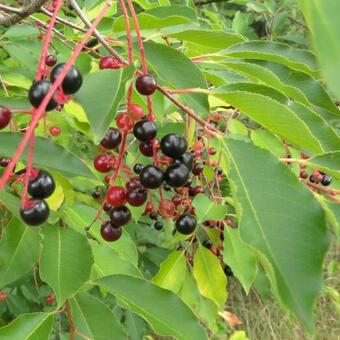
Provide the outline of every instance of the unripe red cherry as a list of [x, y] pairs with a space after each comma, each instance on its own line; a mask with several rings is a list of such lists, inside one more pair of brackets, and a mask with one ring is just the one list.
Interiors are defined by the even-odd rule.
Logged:
[[210, 147], [208, 150], [208, 153], [211, 155], [215, 155], [217, 151], [216, 150], [214, 147]]
[[116, 118], [116, 123], [118, 128], [121, 129], [128, 131], [132, 129], [134, 125], [134, 123], [132, 119], [125, 113], [121, 112], [121, 114], [120, 112]]
[[144, 115], [144, 111], [142, 107], [140, 105], [136, 104], [133, 104], [129, 105], [127, 113], [128, 115], [132, 120], [137, 121], [141, 119]]
[[51, 294], [47, 296], [46, 301], [47, 304], [50, 305], [54, 304], [55, 300], [56, 300], [55, 295]]
[[120, 64], [118, 62], [114, 57], [108, 56], [103, 56], [105, 57], [101, 57], [99, 64], [99, 69], [103, 70], [104, 69], [118, 69], [120, 68]]
[[50, 67], [52, 67], [56, 65], [57, 61], [57, 59], [55, 55], [50, 55], [46, 56], [45, 60], [45, 64]]
[[0, 294], [0, 303], [6, 301], [8, 298], [8, 293], [7, 293], [3, 291], [1, 291]]
[[172, 197], [172, 202], [173, 202], [175, 206], [179, 206], [182, 202], [182, 200], [181, 196], [177, 195], [176, 195]]
[[117, 240], [121, 237], [122, 233], [122, 229], [119, 227], [114, 226], [110, 221], [107, 221], [102, 224], [100, 232], [102, 237], [105, 241], [112, 242]]
[[145, 213], [149, 213], [153, 211], [154, 207], [155, 206], [151, 203], [148, 203], [145, 208]]
[[106, 197], [107, 202], [113, 207], [120, 206], [124, 205], [126, 202], [126, 197], [127, 193], [125, 188], [121, 186], [111, 186], [107, 192]]
[[137, 77], [136, 82], [136, 88], [139, 93], [143, 95], [151, 95], [156, 91], [157, 87], [157, 86], [156, 82], [152, 76], [148, 75], [141, 75]]
[[56, 137], [60, 135], [61, 131], [61, 129], [57, 126], [53, 126], [48, 130], [50, 130], [50, 134], [54, 137]]
[[175, 211], [176, 207], [174, 203], [172, 201], [168, 200], [161, 200], [158, 209], [159, 214], [165, 218], [169, 218], [172, 217]]
[[307, 172], [303, 170], [302, 172], [301, 170], [299, 177], [303, 179], [307, 179], [309, 176]]
[[12, 113], [11, 112], [7, 107], [1, 106], [0, 107], [0, 129], [2, 129], [6, 127], [9, 123], [10, 122]]
[[215, 112], [217, 113], [214, 113], [213, 118], [214, 121], [219, 121], [221, 118], [221, 114], [219, 112]]
[[105, 173], [106, 173], [112, 170], [114, 165], [114, 158], [110, 155], [104, 154], [100, 154], [95, 158], [93, 163], [95, 168], [98, 172]]

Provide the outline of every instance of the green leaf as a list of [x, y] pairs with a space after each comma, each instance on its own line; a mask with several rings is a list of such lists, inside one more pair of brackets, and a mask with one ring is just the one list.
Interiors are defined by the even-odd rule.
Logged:
[[142, 277], [140, 270], [129, 261], [128, 261], [116, 250], [111, 248], [106, 245], [91, 242], [92, 251], [94, 259], [94, 263], [93, 268], [94, 272], [92, 276], [92, 280], [101, 278], [102, 277], [117, 274], [121, 274], [128, 275], [136, 277]]
[[[207, 89], [207, 84], [205, 79], [196, 65], [188, 58], [178, 51], [170, 47], [152, 42], [148, 42], [144, 44], [146, 58], [160, 79], [162, 84], [166, 85], [168, 87], [176, 89], [197, 88]], [[206, 94], [198, 93], [194, 93], [190, 94], [186, 94], [181, 96], [185, 102], [201, 115], [205, 115], [209, 109], [208, 97]]]
[[296, 48], [282, 43], [262, 41], [250, 41], [248, 42], [244, 42], [233, 46], [225, 50], [224, 53], [229, 57], [263, 60], [276, 62], [287, 66], [293, 69], [304, 72], [313, 76], [318, 76], [318, 65], [314, 54], [306, 50]]
[[340, 23], [338, 19], [339, 7], [338, 1], [334, 0], [325, 1], [311, 0], [297, 0], [301, 8], [312, 34], [311, 34], [320, 62], [322, 70], [330, 88], [339, 100], [340, 98], [340, 73], [339, 69], [340, 51], [339, 45], [337, 43], [340, 32]]
[[217, 204], [213, 202], [213, 200], [208, 198], [205, 194], [199, 194], [195, 196], [195, 197], [192, 204], [195, 209], [196, 213], [196, 216], [199, 222], [202, 222], [213, 219], [216, 220], [223, 220], [223, 219], [227, 213], [227, 207], [224, 205]]
[[178, 293], [185, 279], [186, 271], [187, 271], [186, 260], [183, 251], [173, 251], [160, 266], [160, 268], [158, 272], [152, 280], [152, 282], [163, 288], [168, 289], [176, 293]]
[[97, 145], [101, 141], [107, 130], [112, 124], [114, 118], [117, 114], [118, 108], [120, 104], [126, 95], [127, 88], [133, 76], [135, 70], [133, 66], [129, 66], [116, 70], [102, 70], [90, 74], [85, 77], [83, 86], [75, 96], [75, 100], [81, 104], [86, 113], [94, 135], [94, 141]]
[[53, 314], [49, 313], [31, 313], [29, 314], [23, 314], [4, 327], [0, 328], [0, 338], [3, 340], [12, 340], [16, 339], [25, 340], [31, 340], [48, 339], [52, 328], [53, 320]]
[[[100, 229], [101, 223], [98, 221], [93, 224], [91, 228], [88, 232], [91, 236], [95, 237], [99, 243], [104, 244], [109, 247], [118, 252], [123, 259], [137, 267], [138, 263], [138, 253], [136, 248], [136, 244], [133, 242], [128, 233], [124, 229], [122, 235], [120, 239], [116, 242], [107, 242], [103, 240], [100, 234]], [[84, 228], [90, 225], [93, 221], [96, 215], [97, 210], [91, 207], [81, 204], [77, 203], [70, 208], [65, 211], [64, 218], [67, 223], [72, 228], [80, 232], [84, 232]]]
[[36, 38], [39, 34], [39, 29], [31, 25], [25, 24], [21, 24], [19, 25], [15, 25], [8, 28], [2, 36], [2, 38], [6, 38], [10, 40], [23, 40], [21, 41], [27, 40], [30, 38]]
[[78, 293], [74, 298], [70, 299], [70, 303], [74, 325], [77, 330], [78, 331], [89, 339], [97, 340], [112, 339], [128, 339], [124, 329], [116, 319], [111, 311], [105, 304], [95, 297], [85, 293]]
[[235, 33], [225, 32], [220, 30], [216, 31], [210, 30], [195, 29], [193, 30], [188, 30], [177, 33], [171, 34], [168, 35], [179, 40], [188, 41], [192, 42], [197, 44], [206, 46], [210, 48], [210, 51], [218, 51], [226, 48], [242, 41], [245, 39], [240, 35], [234, 34]]
[[241, 240], [238, 229], [234, 229], [229, 227], [224, 227], [224, 240], [223, 259], [226, 264], [230, 266], [234, 274], [240, 282], [247, 293], [248, 294], [251, 286], [256, 278], [257, 270], [257, 259], [255, 255], [253, 250], [251, 249]]
[[188, 306], [172, 292], [161, 288], [145, 280], [122, 275], [113, 275], [115, 276], [106, 277], [96, 281], [98, 285], [105, 288], [110, 292], [124, 301], [134, 313], [138, 314], [145, 319], [158, 334], [166, 336], [172, 336], [178, 339], [188, 339], [208, 339], [205, 331]]
[[252, 119], [254, 120], [270, 131], [279, 135], [283, 138], [300, 146], [301, 147], [316, 153], [319, 153], [323, 151], [320, 143], [315, 136], [313, 136], [306, 122], [299, 118], [293, 110], [279, 102], [261, 94], [239, 91], [222, 93], [224, 88], [223, 88], [214, 92], [214, 96], [215, 96], [236, 107]]
[[284, 157], [285, 153], [285, 151], [283, 143], [281, 139], [267, 130], [263, 129], [257, 129], [251, 131], [251, 139], [255, 145], [263, 148], [272, 153], [279, 158]]
[[198, 285], [198, 288], [202, 295], [214, 301], [221, 311], [223, 308], [227, 298], [227, 281], [226, 276], [217, 257], [207, 249], [203, 246], [199, 246], [194, 256], [193, 273]]
[[40, 254], [40, 238], [38, 229], [31, 228], [26, 226], [15, 218], [13, 218], [6, 228], [3, 237], [0, 242], [0, 288], [5, 286], [15, 281], [19, 278], [24, 275], [32, 269]]
[[260, 259], [270, 279], [273, 291], [281, 303], [295, 313], [301, 320], [306, 328], [312, 332], [313, 329], [312, 311], [314, 302], [320, 291], [322, 284], [322, 265], [328, 246], [328, 239], [324, 214], [320, 206], [309, 189], [302, 184], [286, 165], [279, 162], [276, 158], [266, 151], [244, 142], [233, 140], [224, 141], [230, 167], [229, 177], [238, 215], [240, 235], [243, 241], [253, 247]]
[[319, 82], [309, 75], [305, 73], [293, 70], [286, 66], [277, 63], [257, 60], [251, 60], [247, 62], [234, 62], [222, 63], [229, 69], [238, 72], [242, 75], [246, 76], [253, 80], [262, 82], [266, 85], [271, 86], [285, 94], [285, 95], [310, 107], [313, 108], [312, 104], [318, 106], [335, 113], [339, 115], [339, 111], [327, 93]]
[[77, 292], [82, 285], [89, 279], [93, 260], [90, 246], [85, 236], [77, 232], [70, 228], [54, 227], [47, 227], [43, 229], [43, 246], [40, 261], [40, 275], [41, 279], [50, 285], [55, 292], [57, 299], [58, 306], [61, 306], [65, 300]]
[[317, 197], [320, 203], [324, 209], [328, 221], [333, 228], [338, 239], [339, 239], [340, 235], [340, 205], [336, 202], [330, 201], [325, 199], [324, 196], [318, 195]]
[[19, 220], [21, 220], [20, 211], [20, 204], [21, 202], [19, 198], [9, 193], [4, 190], [3, 190], [1, 191], [0, 192], [0, 201], [11, 213], [14, 216]]
[[335, 152], [330, 152], [318, 155], [309, 159], [303, 161], [305, 163], [314, 168], [320, 169], [322, 171], [336, 178], [340, 179], [340, 151], [333, 151]]
[[[82, 176], [92, 178], [94, 177], [94, 175], [85, 163], [79, 158], [66, 149], [47, 138], [39, 137], [35, 137], [35, 147], [33, 163], [36, 167], [41, 167], [56, 171], [68, 177]], [[7, 157], [11, 157], [14, 153], [22, 138], [22, 134], [10, 132], [1, 132], [0, 137], [0, 155]], [[20, 158], [21, 161], [26, 161], [27, 157], [27, 148]]]

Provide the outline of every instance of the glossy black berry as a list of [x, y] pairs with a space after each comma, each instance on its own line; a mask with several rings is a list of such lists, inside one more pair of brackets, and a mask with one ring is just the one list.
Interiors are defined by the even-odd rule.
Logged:
[[7, 167], [11, 160], [10, 159], [5, 157], [1, 157], [0, 160], [0, 166], [3, 167]]
[[164, 174], [164, 179], [166, 183], [172, 187], [180, 187], [182, 186], [188, 181], [190, 173], [189, 169], [183, 164], [181, 163], [179, 164], [173, 164], [168, 167]]
[[44, 200], [40, 199], [31, 199], [26, 202], [24, 206], [20, 208], [20, 214], [23, 221], [27, 224], [32, 226], [36, 226], [41, 224], [45, 222], [48, 218], [49, 214], [49, 209], [48, 205]]
[[111, 212], [109, 211], [113, 208], [112, 207], [109, 203], [105, 203], [103, 206], [103, 210], [106, 212]]
[[148, 142], [152, 140], [156, 136], [157, 132], [157, 128], [154, 122], [150, 121], [146, 119], [143, 119], [139, 121], [134, 125], [133, 132], [134, 135], [139, 141], [144, 142]]
[[[78, 69], [74, 66], [73, 65], [67, 73], [61, 85], [63, 90], [65, 94], [73, 94], [77, 92], [80, 88], [82, 84], [83, 81], [82, 76]], [[64, 67], [65, 63], [61, 63], [57, 65], [52, 69], [50, 78], [52, 83], [56, 80], [59, 75]]]
[[174, 163], [182, 163], [187, 166], [190, 171], [192, 170], [193, 165], [194, 155], [192, 153], [188, 152], [185, 153], [177, 159], [174, 160]]
[[39, 170], [39, 172], [37, 176], [33, 179], [29, 181], [28, 188], [28, 193], [34, 198], [38, 198], [40, 199], [47, 198], [52, 195], [55, 189], [55, 183], [53, 178], [48, 172], [41, 170]]
[[149, 218], [153, 220], [157, 220], [158, 216], [158, 213], [156, 211], [152, 211], [149, 215]]
[[169, 157], [174, 158], [178, 158], [184, 154], [186, 152], [187, 148], [187, 143], [186, 139], [182, 136], [175, 134], [169, 134], [165, 136], [164, 136], [161, 141], [160, 143], [160, 147], [163, 154]]
[[163, 228], [163, 223], [158, 221], [156, 223], [155, 221], [154, 228], [157, 230], [162, 230]]
[[321, 183], [323, 186], [329, 186], [332, 182], [333, 178], [332, 177], [328, 175], [324, 175], [322, 178]]
[[202, 244], [202, 245], [208, 249], [210, 249], [213, 245], [212, 241], [210, 240], [204, 240]]
[[311, 176], [310, 174], [309, 181], [312, 183], [316, 183], [316, 181], [317, 181], [315, 176], [312, 174]]
[[132, 188], [134, 189], [128, 191], [127, 194], [126, 198], [128, 203], [132, 206], [139, 207], [137, 206], [141, 206], [146, 202], [147, 198], [147, 191], [146, 189], [141, 187], [136, 187], [138, 188]]
[[140, 174], [140, 176], [141, 184], [146, 188], [151, 189], [155, 189], [159, 187], [162, 184], [163, 180], [163, 173], [161, 169], [157, 167], [152, 165], [147, 165], [149, 166], [144, 167]]
[[113, 225], [110, 221], [107, 221], [102, 224], [100, 232], [103, 239], [109, 242], [112, 242], [117, 240], [121, 237], [122, 233], [122, 229], [119, 227]]
[[193, 165], [192, 171], [193, 175], [198, 176], [201, 174], [204, 168], [204, 165], [200, 163], [197, 163]]
[[111, 209], [110, 214], [110, 218], [113, 225], [118, 226], [122, 226], [126, 224], [130, 221], [131, 217], [131, 213], [129, 209], [125, 206], [119, 206]]
[[122, 138], [122, 136], [119, 130], [116, 128], [110, 127], [112, 128], [109, 128], [101, 142], [101, 144], [104, 148], [109, 149], [114, 149], [120, 145]]
[[134, 173], [139, 174], [140, 174], [143, 168], [143, 165], [139, 163], [138, 163], [134, 165], [133, 169]]
[[52, 67], [56, 65], [57, 61], [57, 57], [54, 55], [48, 55], [47, 57], [46, 55], [45, 63], [47, 66]]
[[97, 191], [92, 192], [92, 194], [91, 194], [94, 199], [98, 199], [101, 198], [101, 192], [96, 190]]
[[150, 95], [154, 93], [157, 88], [157, 86], [156, 82], [152, 76], [148, 75], [141, 75], [137, 77], [135, 85], [138, 92], [143, 95]]
[[186, 235], [188, 235], [194, 232], [195, 229], [197, 224], [196, 218], [192, 215], [188, 213], [183, 213], [185, 214], [180, 215], [176, 222], [176, 228], [179, 233]]
[[153, 148], [151, 143], [146, 143], [142, 142], [141, 144], [140, 142], [139, 148], [140, 152], [145, 156], [148, 157], [152, 157], [153, 155]]
[[[32, 85], [29, 90], [28, 95], [29, 100], [33, 107], [38, 108], [45, 97], [46, 95], [49, 91], [51, 87], [51, 83], [49, 81], [45, 80], [38, 80], [40, 81], [35, 81]], [[53, 95], [46, 107], [46, 111], [50, 111], [55, 109], [58, 105], [57, 101], [56, 101], [54, 96]]]

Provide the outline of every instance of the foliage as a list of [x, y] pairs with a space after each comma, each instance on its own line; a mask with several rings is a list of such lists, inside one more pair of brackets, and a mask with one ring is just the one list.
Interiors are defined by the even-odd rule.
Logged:
[[[109, 70], [99, 69], [100, 59], [109, 53], [95, 38], [83, 48], [75, 63], [85, 79], [81, 90], [60, 109], [49, 112], [36, 129], [34, 166], [48, 170], [55, 178], [56, 190], [48, 200], [51, 210], [49, 221], [40, 227], [27, 227], [18, 214], [23, 184], [10, 180], [0, 192], [0, 325], [0, 339], [66, 338], [75, 335], [88, 339], [140, 339], [148, 335], [170, 336], [180, 339], [222, 338], [233, 331], [233, 325], [222, 317], [228, 303], [229, 275], [233, 273], [247, 294], [253, 288], [263, 295], [269, 286], [279, 305], [286, 311], [295, 315], [309, 332], [314, 332], [313, 307], [323, 287], [323, 265], [330, 242], [339, 238], [340, 150], [340, 115], [335, 98], [339, 100], [338, 51], [333, 40], [339, 32], [336, 7], [321, 5], [318, 1], [272, 0], [197, 1], [135, 0], [135, 4], [149, 70], [163, 90], [152, 95], [159, 139], [171, 132], [184, 134], [192, 151], [197, 150], [198, 135], [207, 148], [199, 158], [204, 167], [202, 175], [194, 178], [194, 185], [204, 187], [204, 191], [190, 200], [199, 224], [192, 236], [176, 234], [174, 220], [164, 218], [164, 228], [159, 232], [145, 213], [145, 207], [131, 207], [132, 219], [117, 242], [106, 242], [100, 236], [101, 221], [95, 218], [101, 203], [92, 195], [95, 190], [106, 193], [105, 175], [95, 171], [91, 162], [103, 150], [99, 144], [108, 129], [115, 126], [118, 114], [127, 110], [126, 97], [140, 63], [136, 28], [131, 18], [134, 64]], [[19, 24], [0, 28], [0, 104], [18, 110], [30, 110], [27, 93], [34, 77], [49, 16], [40, 12], [26, 18]], [[65, 4], [58, 15], [71, 24], [57, 23], [49, 53], [56, 55], [59, 61], [67, 61], [86, 29], [73, 8]], [[128, 55], [124, 18], [119, 3], [113, 3], [97, 29], [125, 59]], [[0, 131], [0, 157], [12, 157], [29, 123], [29, 116], [15, 114], [10, 127]], [[128, 153], [123, 157], [126, 168], [131, 169], [136, 162], [151, 163], [151, 159], [141, 156], [135, 139], [130, 133], [127, 137]], [[77, 2], [88, 19], [95, 20], [105, 0], [84, 0]], [[316, 176], [331, 175], [333, 179], [330, 188], [308, 180], [301, 172]], [[147, 110], [147, 100], [133, 88], [132, 101]], [[16, 164], [15, 172], [24, 169], [28, 153], [26, 149]], [[302, 21], [301, 10], [312, 33], [315, 50], [311, 50], [306, 26]], [[230, 339], [246, 339], [244, 332], [235, 332]], [[50, 128], [56, 126], [62, 130], [60, 135], [52, 136]], [[171, 199], [173, 192], [164, 192], [165, 199]], [[207, 154], [208, 147], [217, 149], [215, 153]], [[161, 198], [154, 192], [155, 206]], [[123, 185], [125, 173], [116, 182]], [[224, 171], [219, 175], [212, 165]], [[178, 99], [184, 106], [175, 105]], [[328, 20], [319, 20], [320, 14]]]

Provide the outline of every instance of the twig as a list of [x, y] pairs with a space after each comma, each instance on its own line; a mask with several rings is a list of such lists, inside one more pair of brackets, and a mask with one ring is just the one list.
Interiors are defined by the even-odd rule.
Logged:
[[[159, 85], [157, 85], [157, 89], [167, 97], [171, 101], [178, 107], [194, 119], [201, 125], [207, 128], [212, 132], [220, 136], [224, 136], [225, 134], [221, 132], [214, 127], [209, 124], [203, 119], [199, 116], [190, 108], [178, 101], [172, 94], [172, 93], [167, 91], [166, 89]], [[107, 42], [103, 36], [101, 36], [99, 32], [95, 29], [94, 33], [97, 38], [106, 50], [112, 55], [120, 62], [127, 65], [129, 64], [127, 60], [120, 56], [120, 54], [115, 51]], [[75, 0], [70, 0], [71, 5], [77, 14], [80, 18], [85, 24], [87, 26], [89, 25], [89, 21], [84, 14], [78, 5]], [[143, 73], [137, 70], [138, 75]]]
[[75, 334], [75, 329], [74, 325], [70, 308], [68, 300], [67, 299], [64, 305], [65, 307], [65, 311], [68, 321], [69, 324], [70, 340], [74, 340]]
[[[48, 1], [46, 0], [33, 0], [29, 5], [19, 8], [16, 12], [9, 16], [0, 16], [0, 26], [4, 26], [8, 27], [15, 24], [34, 13], [39, 11], [41, 6]], [[2, 9], [6, 9], [3, 6]], [[8, 10], [8, 6], [4, 6], [7, 7]]]

